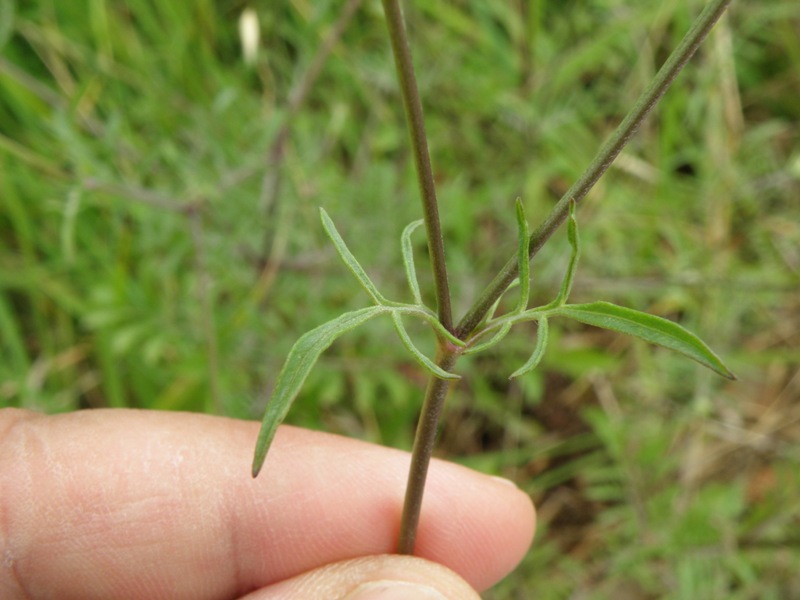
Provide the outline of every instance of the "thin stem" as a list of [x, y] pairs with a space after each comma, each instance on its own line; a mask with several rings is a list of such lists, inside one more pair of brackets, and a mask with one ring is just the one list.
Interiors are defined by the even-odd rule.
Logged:
[[[570, 200], [581, 201], [605, 172], [634, 134], [644, 119], [667, 90], [728, 6], [732, 0], [712, 0], [698, 17], [690, 30], [659, 71], [654, 79], [641, 95], [632, 109], [598, 153], [590, 165], [559, 201], [546, 219], [530, 237], [529, 258], [533, 257], [567, 217]], [[498, 299], [517, 276], [518, 266], [516, 258], [511, 258], [466, 314], [456, 328], [456, 335], [463, 339], [476, 327], [493, 304]]]
[[398, 0], [383, 0], [383, 4], [402, 95], [419, 183], [431, 262], [434, 277], [438, 319], [449, 332], [453, 329], [450, 295], [436, 194], [425, 130], [423, 112], [414, 72], [412, 59], [403, 18]]
[[[440, 418], [451, 381], [430, 377], [420, 418], [418, 423], [413, 447], [398, 544], [398, 554], [413, 554], [420, 515], [425, 484], [429, 465], [432, 455]], [[450, 349], [441, 351], [436, 364], [447, 372], [451, 371], [461, 352]]]

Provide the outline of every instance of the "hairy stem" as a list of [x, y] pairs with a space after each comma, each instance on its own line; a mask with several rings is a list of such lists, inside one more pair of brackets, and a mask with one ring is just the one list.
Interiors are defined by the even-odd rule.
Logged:
[[398, 0], [383, 0], [384, 9], [404, 105], [420, 189], [430, 257], [434, 277], [438, 319], [449, 332], [453, 330], [451, 302], [438, 207], [425, 130], [423, 112], [414, 72], [412, 59], [403, 18]]
[[[578, 203], [583, 199], [609, 167], [637, 130], [642, 122], [672, 83], [729, 5], [732, 0], [712, 0], [698, 17], [690, 30], [659, 71], [654, 79], [641, 95], [632, 109], [598, 153], [587, 169], [558, 202], [546, 219], [530, 236], [529, 257], [533, 257], [567, 217], [570, 199], [574, 199]], [[496, 300], [502, 295], [518, 274], [518, 260], [512, 257], [469, 310], [456, 328], [455, 334], [463, 339], [473, 331]]]
[[[431, 459], [440, 418], [451, 381], [430, 377], [415, 437], [403, 510], [398, 546], [398, 554], [413, 554], [420, 515], [425, 484], [429, 465]], [[451, 371], [461, 352], [450, 349], [440, 350], [436, 364], [446, 371]]]

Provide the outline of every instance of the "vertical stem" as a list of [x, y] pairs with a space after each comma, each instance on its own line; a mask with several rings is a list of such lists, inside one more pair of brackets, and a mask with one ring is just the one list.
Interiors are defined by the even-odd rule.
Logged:
[[[680, 44], [659, 71], [655, 79], [642, 94], [632, 109], [586, 170], [559, 202], [548, 217], [529, 239], [529, 257], [533, 256], [566, 218], [571, 200], [579, 202], [596, 183], [630, 139], [646, 116], [666, 91], [732, 0], [711, 0]], [[398, 0], [383, 0], [384, 7], [404, 101], [420, 185], [436, 289], [440, 322], [453, 332], [448, 285], [435, 192], [428, 153], [421, 105], [414, 75], [410, 52]], [[441, 415], [450, 382], [431, 377], [415, 437], [397, 551], [402, 554], [413, 554], [427, 474]], [[458, 325], [456, 334], [463, 339], [475, 328], [492, 305], [517, 275], [518, 262], [515, 258], [509, 261]], [[461, 352], [443, 342], [438, 349], [437, 364], [448, 372], [452, 369]]]
[[[429, 465], [433, 450], [440, 418], [451, 381], [431, 377], [427, 388], [424, 402], [415, 437], [402, 516], [398, 547], [398, 554], [413, 554], [420, 515], [425, 484]], [[451, 371], [460, 353], [449, 348], [441, 351], [436, 364], [447, 371]]]
[[424, 124], [423, 112], [414, 72], [412, 59], [402, 14], [398, 0], [383, 0], [383, 4], [402, 95], [419, 183], [431, 262], [434, 277], [438, 317], [443, 326], [450, 332], [453, 328], [450, 295], [437, 201]]

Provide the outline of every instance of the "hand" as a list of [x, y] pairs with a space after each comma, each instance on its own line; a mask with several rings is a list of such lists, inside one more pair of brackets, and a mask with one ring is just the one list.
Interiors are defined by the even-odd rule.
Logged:
[[[332, 435], [285, 426], [279, 430], [261, 475], [255, 481], [248, 475], [258, 424], [197, 414], [123, 410], [90, 410], [50, 417], [11, 408], [0, 410], [0, 597], [6, 599], [52, 597], [61, 598], [223, 599], [240, 597], [314, 600], [348, 598], [361, 586], [375, 595], [362, 598], [426, 598], [410, 584], [426, 585], [446, 599], [478, 599], [474, 589], [483, 590], [511, 571], [531, 543], [535, 518], [530, 498], [508, 483], [439, 460], [431, 463], [417, 544], [418, 558], [391, 555], [396, 541], [409, 458], [406, 453]], [[397, 595], [385, 595], [377, 581], [406, 582]]]

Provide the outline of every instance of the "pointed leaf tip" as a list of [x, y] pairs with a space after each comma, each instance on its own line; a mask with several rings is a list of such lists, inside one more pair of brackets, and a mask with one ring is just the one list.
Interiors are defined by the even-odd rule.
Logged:
[[363, 288], [376, 304], [383, 305], [389, 303], [386, 299], [379, 291], [366, 272], [347, 246], [336, 227], [324, 208], [320, 207], [320, 216], [322, 224], [329, 238], [334, 245], [342, 261], [356, 278]]
[[538, 323], [537, 338], [534, 350], [530, 358], [525, 364], [510, 375], [508, 379], [515, 379], [535, 369], [539, 364], [544, 356], [548, 341], [548, 334], [549, 332], [548, 321], [546, 317], [541, 317]]
[[285, 418], [302, 385], [321, 354], [327, 348], [340, 336], [378, 315], [392, 310], [383, 306], [374, 306], [342, 314], [338, 317], [311, 330], [300, 337], [291, 349], [277, 378], [273, 392], [268, 402], [256, 444], [252, 469], [253, 478], [257, 476], [266, 458], [267, 453], [279, 426]]
[[552, 311], [551, 314], [565, 316], [587, 324], [634, 336], [654, 344], [668, 348], [692, 359], [722, 376], [732, 380], [736, 379], [735, 375], [725, 366], [721, 360], [701, 339], [678, 324], [664, 318], [603, 301], [585, 304], [565, 305]]

